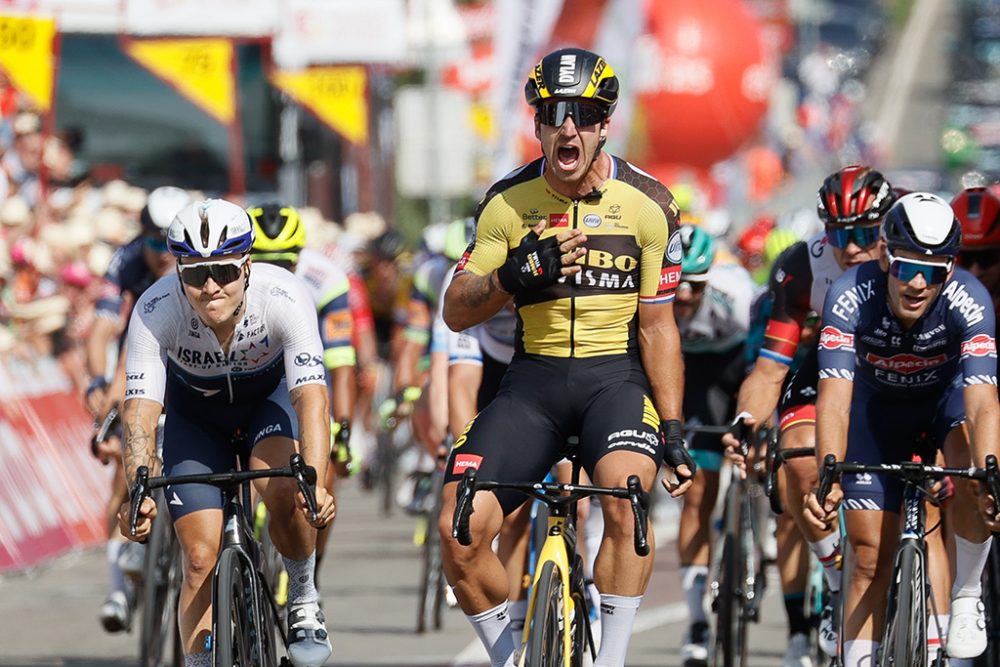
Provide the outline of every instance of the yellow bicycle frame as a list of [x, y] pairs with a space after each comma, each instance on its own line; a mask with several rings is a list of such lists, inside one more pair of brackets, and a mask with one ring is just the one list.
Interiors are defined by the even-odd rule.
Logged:
[[[566, 517], [558, 517], [548, 516], [547, 536], [539, 553], [533, 577], [531, 591], [528, 602], [528, 612], [522, 632], [522, 646], [526, 646], [529, 638], [535, 599], [538, 589], [538, 581], [544, 564], [550, 560], [559, 569], [562, 590], [563, 618], [564, 667], [570, 667], [572, 639], [570, 629], [570, 621], [572, 609], [572, 597], [569, 578], [571, 565], [563, 536], [566, 521]], [[521, 655], [522, 667], [526, 650]], [[577, 622], [586, 622], [586, 619], [577, 619]]]

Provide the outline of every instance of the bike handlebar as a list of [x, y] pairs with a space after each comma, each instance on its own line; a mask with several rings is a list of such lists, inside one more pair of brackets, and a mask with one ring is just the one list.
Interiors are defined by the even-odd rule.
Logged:
[[130, 492], [130, 534], [135, 537], [141, 503], [155, 489], [170, 485], [193, 484], [206, 484], [222, 489], [231, 488], [250, 480], [264, 478], [286, 477], [295, 479], [299, 489], [303, 494], [312, 522], [317, 519], [317, 507], [315, 493], [317, 474], [315, 468], [305, 464], [301, 454], [295, 453], [290, 456], [289, 467], [219, 473], [149, 477], [147, 466], [137, 467], [136, 481]]
[[771, 509], [775, 514], [780, 515], [784, 513], [784, 506], [780, 496], [779, 486], [777, 475], [779, 469], [788, 459], [811, 457], [815, 457], [815, 448], [809, 447], [783, 449], [769, 448], [768, 453], [767, 473], [764, 486], [765, 492], [769, 499]]
[[483, 490], [514, 490], [536, 499], [550, 506], [566, 505], [593, 495], [605, 495], [629, 500], [635, 521], [635, 552], [641, 556], [647, 556], [650, 550], [647, 537], [649, 494], [642, 489], [641, 481], [637, 475], [631, 475], [627, 481], [627, 487], [600, 487], [574, 484], [554, 483], [544, 483], [477, 481], [477, 469], [468, 468], [459, 482], [456, 494], [456, 502], [452, 524], [452, 535], [463, 547], [473, 544], [469, 523], [474, 510], [473, 501], [476, 492]]
[[966, 468], [950, 468], [916, 462], [903, 462], [895, 464], [862, 464], [854, 462], [837, 462], [834, 454], [827, 454], [820, 469], [820, 483], [817, 493], [817, 499], [822, 507], [834, 483], [842, 474], [864, 473], [892, 475], [914, 483], [953, 477], [975, 480], [985, 482], [995, 502], [995, 512], [1000, 504], [1000, 473], [996, 456], [987, 455], [985, 468], [970, 467]]
[[117, 407], [112, 407], [103, 420], [91, 440], [91, 451], [96, 457], [97, 453], [97, 446], [102, 443], [107, 439], [111, 429], [119, 419], [119, 412]]

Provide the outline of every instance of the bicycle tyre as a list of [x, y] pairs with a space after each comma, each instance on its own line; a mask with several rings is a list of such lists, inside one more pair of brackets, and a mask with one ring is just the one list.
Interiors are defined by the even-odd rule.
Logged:
[[252, 625], [257, 623], [250, 596], [253, 584], [247, 580], [247, 567], [240, 555], [235, 549], [227, 548], [220, 554], [217, 566], [213, 594], [213, 650], [215, 667], [251, 667], [254, 663], [253, 630]]
[[394, 502], [393, 492], [396, 462], [395, 447], [393, 440], [393, 431], [383, 430], [376, 435], [376, 454], [378, 458], [376, 465], [376, 485], [378, 489], [382, 514], [387, 517], [392, 515]]
[[[588, 632], [589, 626], [589, 612], [586, 601], [586, 592], [582, 590], [574, 590], [572, 594], [572, 601], [574, 612], [571, 628], [571, 656], [570, 663], [571, 667], [584, 667], [584, 654], [589, 650]], [[591, 656], [591, 661], [595, 656]]]
[[740, 667], [745, 661], [746, 648], [745, 644], [746, 632], [746, 624], [742, 611], [743, 601], [742, 588], [745, 577], [742, 572], [743, 566], [737, 550], [737, 536], [725, 535], [723, 541], [719, 578], [719, 592], [716, 602], [716, 624], [714, 642], [714, 659], [713, 664], [719, 667]]
[[926, 605], [924, 587], [924, 557], [918, 546], [908, 539], [900, 545], [896, 560], [896, 580], [892, 583], [888, 598], [886, 624], [879, 665], [883, 667], [907, 667], [927, 664], [926, 647]]
[[430, 516], [426, 515], [423, 519], [427, 521], [426, 533], [422, 547], [422, 574], [419, 587], [416, 632], [420, 634], [424, 633], [430, 624], [435, 630], [440, 630], [442, 623], [443, 583], [439, 534]]
[[535, 584], [537, 588], [529, 615], [530, 626], [525, 656], [525, 667], [562, 667], [564, 660], [563, 620], [561, 616], [562, 606], [562, 584], [560, 572], [553, 561], [546, 561]]
[[[144, 667], [163, 667], [167, 665], [183, 665], [183, 653], [176, 650], [179, 640], [179, 629], [177, 625], [177, 603], [182, 580], [180, 547], [174, 533], [172, 524], [169, 520], [168, 510], [162, 495], [158, 499], [158, 511], [161, 518], [153, 523], [152, 531], [148, 541], [143, 570], [142, 603], [142, 616], [140, 632], [140, 664]], [[174, 652], [171, 661], [170, 654], [172, 648]]]

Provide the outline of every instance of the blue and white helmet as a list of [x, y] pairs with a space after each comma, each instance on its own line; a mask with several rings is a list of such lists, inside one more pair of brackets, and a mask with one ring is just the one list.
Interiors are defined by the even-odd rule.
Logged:
[[176, 257], [197, 257], [206, 258], [224, 255], [248, 253], [253, 246], [254, 234], [253, 226], [249, 215], [242, 207], [222, 199], [210, 199], [190, 203], [179, 211], [168, 229], [167, 240], [169, 251]]
[[961, 249], [961, 226], [948, 202], [936, 195], [925, 192], [916, 192], [905, 195], [896, 201], [883, 219], [881, 230], [881, 235], [890, 250], [904, 249], [927, 255], [955, 257]]
[[149, 195], [140, 216], [141, 225], [144, 233], [166, 235], [168, 229], [178, 212], [191, 201], [191, 197], [185, 190], [171, 186], [165, 186], [154, 189]]

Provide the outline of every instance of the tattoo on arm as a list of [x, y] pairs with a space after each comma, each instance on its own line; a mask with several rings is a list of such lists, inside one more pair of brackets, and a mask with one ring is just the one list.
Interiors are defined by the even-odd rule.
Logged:
[[496, 293], [501, 291], [496, 284], [493, 276], [495, 272], [491, 271], [487, 276], [473, 276], [466, 280], [461, 286], [460, 296], [462, 304], [468, 308], [477, 308], [481, 306], [491, 299]]
[[148, 467], [151, 475], [157, 474], [159, 467], [155, 452], [155, 440], [138, 419], [133, 419], [124, 423], [124, 439], [123, 454], [125, 471], [129, 487], [135, 482], [135, 472], [138, 467], [144, 465]]

